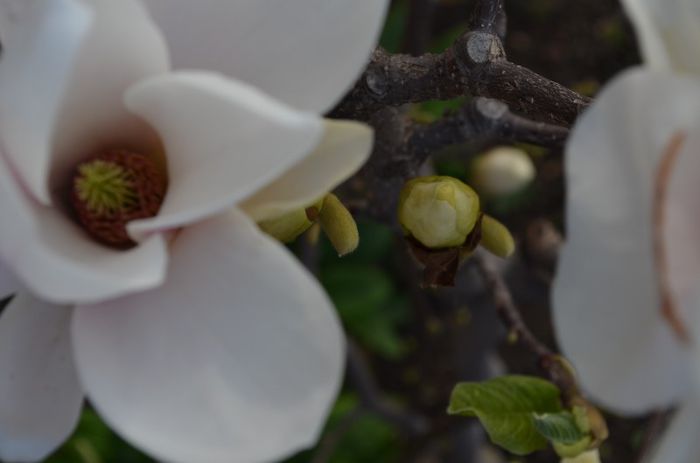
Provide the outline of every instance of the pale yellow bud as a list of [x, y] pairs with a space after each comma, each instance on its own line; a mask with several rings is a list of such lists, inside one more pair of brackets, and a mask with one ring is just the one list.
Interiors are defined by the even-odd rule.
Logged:
[[468, 186], [455, 178], [443, 176], [429, 176], [414, 179], [407, 182], [401, 192], [399, 207], [399, 220], [404, 230], [405, 234], [411, 236], [428, 248], [433, 249], [456, 247], [461, 246], [473, 230], [480, 213], [480, 204], [478, 195]]
[[305, 209], [299, 209], [278, 218], [262, 221], [258, 223], [261, 229], [269, 235], [284, 243], [288, 243], [293, 242], [296, 238], [307, 230], [314, 223], [308, 219]]
[[486, 195], [506, 195], [514, 193], [522, 189], [530, 183], [535, 177], [535, 167], [530, 157], [523, 150], [512, 147], [497, 147], [478, 157], [474, 163], [473, 182], [478, 191]]
[[266, 233], [271, 236], [284, 243], [290, 243], [312, 226], [317, 218], [323, 203], [323, 198], [307, 208], [301, 208], [287, 213], [279, 217], [262, 221], [258, 223], [259, 227]]
[[499, 257], [506, 258], [513, 254], [515, 250], [515, 241], [509, 230], [501, 223], [488, 215], [484, 215], [482, 219], [482, 235], [480, 244], [493, 254]]
[[359, 243], [359, 232], [355, 221], [351, 214], [338, 198], [332, 194], [328, 194], [324, 200], [320, 215], [320, 222], [324, 232], [333, 246], [341, 257], [352, 252], [356, 249]]
[[601, 461], [598, 449], [594, 449], [583, 453], [575, 457], [571, 458], [563, 458], [560, 463], [601, 463]]

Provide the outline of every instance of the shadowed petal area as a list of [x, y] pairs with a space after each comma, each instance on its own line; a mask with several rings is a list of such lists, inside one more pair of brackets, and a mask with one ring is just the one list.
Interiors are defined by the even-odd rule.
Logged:
[[249, 83], [278, 99], [301, 109], [323, 112], [331, 108], [358, 77], [377, 41], [389, 2], [385, 0], [241, 0], [232, 1], [211, 0], [145, 0], [147, 5], [167, 38], [175, 68], [215, 70]]
[[56, 117], [59, 112], [65, 89], [72, 76], [73, 67], [92, 22], [92, 16], [88, 8], [77, 0], [32, 0], [0, 3], [0, 19], [2, 47], [2, 65], [0, 69], [0, 137], [4, 153], [9, 159], [29, 191], [44, 204], [51, 203], [47, 180], [52, 149], [51, 138]]
[[341, 381], [344, 345], [339, 324], [331, 304], [315, 279], [279, 244], [263, 235], [243, 213], [234, 211], [182, 230], [172, 245], [172, 259], [167, 281], [162, 288], [102, 304], [77, 308], [73, 328], [74, 345], [80, 376], [92, 402], [110, 425], [133, 444], [157, 458], [175, 463], [248, 463], [274, 461], [312, 444], [317, 438]]
[[159, 214], [154, 218], [135, 221], [128, 225], [129, 233], [138, 240], [154, 231], [173, 228], [197, 221], [225, 210], [271, 182], [310, 153], [318, 143], [323, 131], [322, 119], [313, 114], [296, 111], [268, 97], [252, 87], [214, 74], [189, 72], [169, 74], [151, 79], [130, 89], [127, 95], [127, 104], [130, 109], [144, 118], [159, 132], [167, 151], [169, 182], [168, 191]]
[[3, 141], [3, 150], [26, 187], [38, 201], [46, 205], [51, 204], [53, 189], [64, 186], [69, 173], [77, 161], [93, 154], [93, 150], [115, 143], [153, 148], [158, 144], [146, 126], [124, 110], [122, 99], [124, 90], [134, 82], [149, 75], [167, 70], [167, 52], [162, 38], [142, 6], [135, 0], [110, 1], [106, 0], [30, 0], [25, 2], [6, 2], [0, 5], [0, 21], [3, 46], [0, 73], [0, 137]]
[[293, 210], [307, 206], [337, 186], [357, 171], [368, 158], [372, 148], [373, 132], [368, 126], [355, 122], [326, 120], [323, 138], [314, 151], [272, 183], [244, 202], [241, 206], [246, 213], [257, 221], [278, 217]]
[[700, 55], [696, 46], [700, 41], [700, 3], [695, 0], [624, 0], [623, 2], [635, 26], [645, 60], [653, 67], [661, 69], [670, 69], [694, 74], [700, 77]]
[[137, 247], [127, 251], [116, 250], [97, 244], [85, 232], [72, 222], [59, 209], [42, 206], [31, 200], [17, 185], [6, 164], [0, 156], [0, 210], [4, 216], [12, 220], [0, 220], [0, 258], [22, 282], [28, 288], [43, 299], [57, 303], [92, 302], [156, 286], [161, 283], [165, 275], [167, 256], [167, 251], [164, 238], [159, 235], [153, 236]]
[[632, 414], [667, 405], [678, 397], [687, 386], [688, 353], [662, 314], [653, 247], [652, 219], [654, 187], [657, 167], [674, 134], [689, 130], [700, 118], [700, 87], [695, 81], [661, 73], [633, 70], [616, 79], [598, 98], [576, 125], [566, 151], [568, 197], [566, 218], [568, 238], [562, 253], [553, 294], [555, 326], [560, 345], [579, 372], [583, 388], [602, 404], [619, 413]]
[[78, 421], [83, 399], [73, 360], [70, 339], [71, 309], [42, 302], [26, 293], [19, 293], [0, 316], [0, 398], [0, 457], [3, 461], [16, 462], [39, 462], [55, 449], [70, 435]]
[[84, 41], [70, 77], [66, 83], [61, 107], [54, 124], [52, 164], [50, 174], [50, 187], [54, 190], [64, 187], [76, 164], [104, 149], [113, 147], [129, 149], [148, 155], [157, 155], [161, 148], [157, 136], [144, 122], [126, 110], [123, 101], [124, 93], [131, 85], [150, 76], [166, 72], [169, 68], [168, 54], [164, 39], [139, 0], [83, 0], [90, 8], [94, 17], [92, 25]]
[[21, 288], [21, 285], [11, 270], [0, 260], [0, 299], [4, 298], [14, 293]]

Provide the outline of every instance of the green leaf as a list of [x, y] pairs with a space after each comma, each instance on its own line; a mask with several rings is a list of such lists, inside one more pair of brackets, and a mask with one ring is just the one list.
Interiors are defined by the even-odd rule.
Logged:
[[390, 11], [385, 22], [385, 26], [381, 36], [380, 45], [388, 51], [394, 53], [399, 52], [400, 50], [408, 17], [408, 5], [406, 1], [395, 2]]
[[537, 378], [522, 376], [505, 376], [481, 383], [462, 383], [457, 385], [453, 391], [448, 412], [453, 415], [474, 416], [479, 419], [494, 443], [517, 455], [524, 455], [547, 447], [547, 440], [535, 427], [533, 414], [559, 413], [562, 409], [559, 389], [550, 382]]
[[[330, 438], [334, 442], [332, 455], [328, 455], [327, 463], [352, 463], [372, 461], [385, 462], [399, 462], [399, 453], [402, 447], [399, 433], [394, 426], [372, 413], [364, 411], [359, 398], [353, 393], [343, 393], [338, 399], [329, 418], [324, 434], [326, 439]], [[314, 460], [314, 456], [319, 450], [305, 452], [285, 461], [285, 463], [308, 463]]]
[[82, 414], [80, 422], [76, 431], [69, 441], [64, 444], [61, 448], [45, 461], [45, 463], [153, 463], [152, 459], [144, 455], [127, 444], [105, 425], [96, 413], [87, 407]]
[[400, 358], [406, 350], [404, 342], [397, 331], [406, 318], [408, 304], [396, 290], [387, 272], [375, 266], [352, 264], [343, 262], [336, 265], [325, 267], [321, 274], [321, 280], [337, 308], [346, 329], [366, 347], [383, 358], [392, 359]]
[[559, 443], [568, 445], [576, 443], [587, 437], [578, 427], [574, 415], [566, 411], [564, 412], [556, 413], [534, 414], [534, 425], [538, 432], [548, 440], [555, 443]]

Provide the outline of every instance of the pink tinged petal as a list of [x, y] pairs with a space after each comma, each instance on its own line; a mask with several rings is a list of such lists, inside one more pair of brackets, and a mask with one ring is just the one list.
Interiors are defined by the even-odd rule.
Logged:
[[62, 105], [54, 123], [53, 138], [53, 149], [50, 186], [54, 189], [64, 187], [77, 163], [103, 149], [114, 147], [131, 149], [144, 154], [158, 155], [161, 147], [157, 136], [149, 126], [125, 109], [123, 101], [125, 91], [133, 84], [152, 75], [164, 73], [169, 69], [169, 59], [164, 39], [139, 0], [84, 0], [94, 14], [94, 21], [83, 44], [69, 80], [64, 81]]
[[331, 108], [358, 77], [378, 39], [389, 0], [240, 0], [232, 1], [210, 0], [144, 0], [167, 37], [176, 68], [192, 68], [215, 70], [249, 83], [278, 99], [301, 109], [323, 112]]
[[568, 189], [567, 220], [568, 240], [561, 257], [553, 294], [555, 326], [561, 347], [577, 368], [585, 390], [610, 409], [627, 414], [639, 413], [671, 403], [683, 393], [688, 383], [688, 352], [662, 313], [653, 247], [652, 217], [654, 184], [658, 164], [673, 135], [689, 129], [700, 117], [700, 86], [693, 80], [637, 70], [625, 74], [608, 86], [576, 125], [566, 152]]
[[671, 423], [664, 433], [650, 457], [646, 461], [649, 463], [695, 463], [700, 462], [700, 454], [697, 441], [698, 435], [698, 429], [700, 429], [700, 401], [696, 398], [688, 400], [680, 405], [679, 409], [673, 417]]
[[22, 179], [25, 186], [37, 199], [46, 204], [51, 203], [47, 179], [52, 148], [51, 138], [56, 118], [59, 113], [66, 85], [69, 81], [83, 41], [87, 37], [92, 21], [90, 11], [78, 0], [25, 0], [0, 3], [0, 25], [2, 29], [2, 65], [0, 69], [0, 138], [3, 150]]
[[332, 306], [315, 279], [280, 245], [263, 235], [246, 216], [235, 210], [181, 231], [172, 245], [172, 261], [167, 282], [162, 288], [95, 306], [78, 308], [72, 329], [79, 372], [89, 396], [103, 418], [127, 440], [156, 458], [174, 463], [249, 463], [277, 460], [315, 442], [341, 381], [344, 345], [341, 329]]
[[3, 461], [20, 462], [39, 462], [55, 449], [70, 435], [76, 424], [80, 414], [83, 398], [72, 355], [69, 330], [72, 309], [46, 303], [22, 292], [15, 297], [0, 317], [0, 401], [0, 457]]
[[242, 205], [243, 210], [256, 221], [270, 219], [309, 205], [337, 186], [356, 172], [369, 157], [373, 142], [373, 132], [368, 126], [355, 122], [326, 120], [323, 138], [314, 152], [286, 172], [276, 180], [247, 200]]
[[700, 54], [697, 50], [697, 43], [700, 43], [700, 4], [695, 0], [624, 0], [623, 2], [635, 26], [645, 60], [653, 67], [661, 69], [671, 69], [700, 75]]
[[167, 255], [166, 243], [162, 236], [156, 235], [131, 250], [123, 251], [107, 248], [92, 241], [83, 230], [69, 220], [60, 210], [39, 205], [26, 197], [0, 157], [0, 211], [11, 220], [0, 220], [0, 258], [23, 283], [28, 288], [43, 299], [57, 303], [92, 302], [157, 286], [163, 281], [166, 269]]
[[690, 134], [683, 133], [682, 144], [676, 160], [672, 166], [668, 179], [666, 202], [666, 220], [662, 229], [668, 266], [668, 281], [672, 289], [673, 295], [687, 316], [691, 316], [700, 309], [700, 301], [696, 300], [698, 277], [700, 273], [700, 249], [697, 245], [700, 238], [698, 199], [700, 192], [700, 183], [697, 178], [700, 173], [700, 133], [696, 131]]
[[130, 89], [127, 94], [127, 104], [130, 109], [144, 118], [158, 131], [165, 145], [168, 161], [169, 185], [166, 198], [157, 217], [131, 222], [128, 228], [131, 235], [138, 240], [154, 231], [174, 228], [197, 221], [225, 210], [271, 182], [306, 156], [317, 144], [323, 130], [322, 120], [315, 115], [296, 111], [266, 96], [250, 86], [212, 74], [190, 72], [164, 75], [144, 82]]
[[[700, 213], [697, 200], [700, 198], [700, 183], [698, 179], [700, 172], [700, 130], [687, 134], [683, 134], [682, 145], [668, 179], [665, 207], [666, 219], [661, 229], [667, 266], [666, 280], [669, 286], [671, 301], [685, 327], [689, 332], [693, 346], [700, 355], [698, 343], [700, 339], [700, 277]], [[700, 363], [696, 369], [700, 372]]]

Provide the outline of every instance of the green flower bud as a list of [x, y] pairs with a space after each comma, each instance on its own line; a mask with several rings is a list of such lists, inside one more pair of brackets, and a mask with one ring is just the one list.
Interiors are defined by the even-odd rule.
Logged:
[[258, 223], [259, 227], [266, 233], [271, 236], [284, 243], [291, 243], [314, 224], [318, 216], [323, 203], [323, 198], [307, 208], [301, 208], [285, 214], [279, 217], [262, 221]]
[[522, 189], [535, 178], [535, 168], [531, 159], [523, 150], [517, 148], [504, 146], [495, 148], [482, 155], [475, 160], [473, 167], [473, 182], [478, 191], [483, 194], [496, 196], [512, 194]]
[[347, 209], [337, 197], [332, 194], [328, 194], [324, 199], [322, 208], [320, 212], [320, 222], [324, 232], [339, 255], [343, 256], [352, 252], [356, 249], [359, 243], [359, 232], [355, 220]]
[[411, 236], [428, 248], [433, 249], [456, 247], [463, 245], [474, 228], [480, 214], [480, 204], [478, 195], [471, 188], [455, 178], [443, 176], [430, 176], [413, 179], [406, 183], [400, 194], [399, 213], [399, 220], [406, 235]]
[[506, 258], [513, 254], [515, 250], [515, 241], [509, 230], [501, 223], [488, 215], [484, 215], [481, 224], [482, 228], [481, 245], [493, 254], [499, 257]]

